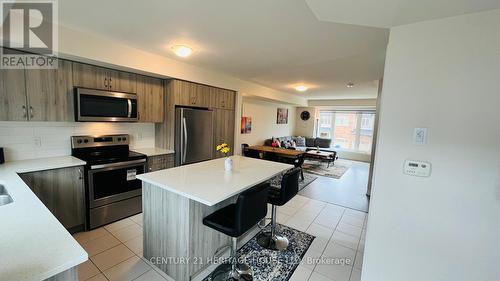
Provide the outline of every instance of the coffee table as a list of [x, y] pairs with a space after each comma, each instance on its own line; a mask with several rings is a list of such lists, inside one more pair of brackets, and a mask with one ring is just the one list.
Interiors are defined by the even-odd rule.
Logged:
[[330, 163], [332, 163], [335, 161], [336, 157], [336, 152], [331, 152], [312, 150], [310, 150], [305, 152], [305, 157], [309, 159], [314, 159], [323, 162], [327, 162], [327, 168], [329, 167]]

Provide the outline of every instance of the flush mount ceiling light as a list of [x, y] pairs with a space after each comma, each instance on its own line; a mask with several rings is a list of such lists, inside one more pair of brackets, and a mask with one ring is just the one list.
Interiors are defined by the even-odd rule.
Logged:
[[308, 87], [304, 85], [298, 85], [294, 87], [295, 90], [300, 92], [304, 92], [308, 90]]
[[354, 87], [354, 83], [350, 82], [348, 83], [347, 84], [347, 88], [353, 88]]
[[183, 45], [176, 45], [172, 47], [172, 51], [178, 56], [181, 57], [187, 57], [191, 55], [193, 51], [193, 49], [187, 46]]

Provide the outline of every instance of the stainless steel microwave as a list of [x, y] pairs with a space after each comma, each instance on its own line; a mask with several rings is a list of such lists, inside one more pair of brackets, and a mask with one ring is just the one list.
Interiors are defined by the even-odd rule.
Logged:
[[82, 88], [75, 88], [75, 121], [92, 121], [115, 122], [133, 122], [138, 120], [137, 107], [137, 95], [133, 94], [98, 90]]

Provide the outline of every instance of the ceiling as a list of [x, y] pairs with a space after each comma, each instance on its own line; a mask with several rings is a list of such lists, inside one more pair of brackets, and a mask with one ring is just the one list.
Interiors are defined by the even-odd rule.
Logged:
[[418, 22], [484, 11], [494, 9], [500, 9], [500, 0], [375, 0], [305, 0], [319, 20], [340, 23], [386, 28]]
[[[185, 0], [181, 1], [161, 0], [140, 1], [134, 0], [65, 0], [59, 2], [60, 23], [71, 28], [103, 35], [134, 47], [177, 59], [170, 49], [173, 44], [187, 44], [195, 49], [195, 53], [189, 58], [181, 59], [191, 64], [208, 68], [275, 89], [310, 98], [322, 99], [339, 97], [372, 98], [376, 96], [377, 88], [375, 81], [382, 78], [388, 34], [387, 29], [332, 23], [318, 20], [304, 0], [278, 0], [236, 1], [232, 0], [202, 1]], [[306, 93], [298, 93], [291, 87], [298, 82], [303, 82], [311, 87]], [[354, 82], [356, 86], [350, 89], [345, 88], [348, 82]]]
[[[71, 28], [98, 34], [146, 51], [181, 60], [191, 64], [207, 68], [309, 99], [375, 98], [377, 94], [377, 82], [383, 75], [386, 49], [390, 27], [416, 22], [492, 9], [500, 7], [500, 1], [496, 0], [282, 0], [259, 0], [249, 1], [219, 0], [215, 1], [189, 0], [178, 1], [166, 0], [139, 1], [135, 0], [59, 0], [60, 23]], [[196, 50], [191, 57], [182, 59], [175, 56], [171, 51], [171, 46], [177, 44], [187, 44]], [[296, 92], [292, 87], [302, 82], [311, 88], [306, 92]], [[348, 82], [354, 82], [355, 88], [346, 88]]]

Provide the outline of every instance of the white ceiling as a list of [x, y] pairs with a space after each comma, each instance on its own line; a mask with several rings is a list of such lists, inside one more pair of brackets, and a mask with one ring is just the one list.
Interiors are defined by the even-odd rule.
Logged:
[[305, 0], [313, 12], [320, 20], [332, 22], [386, 28], [418, 22], [442, 18], [495, 9], [500, 9], [500, 0], [355, 0]]
[[[176, 58], [170, 50], [171, 44], [186, 44], [194, 47], [195, 53], [190, 57], [182, 60], [192, 64], [212, 69], [276, 89], [311, 98], [374, 98], [378, 89], [373, 81], [382, 77], [388, 33], [387, 29], [373, 28], [319, 21], [309, 8], [304, 0], [279, 0], [237, 1], [231, 0], [201, 1], [185, 0], [181, 1], [161, 0], [140, 1], [134, 0], [65, 0], [59, 2], [60, 23], [73, 28], [103, 35], [141, 49]], [[312, 87], [305, 93], [298, 93], [291, 89], [296, 82], [304, 82]], [[353, 81], [357, 87], [346, 90], [346, 83]]]

